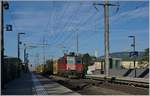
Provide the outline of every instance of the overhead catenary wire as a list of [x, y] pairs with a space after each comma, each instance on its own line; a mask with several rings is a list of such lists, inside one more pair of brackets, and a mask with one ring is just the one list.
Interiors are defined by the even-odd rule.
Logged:
[[[70, 6], [69, 5], [67, 2], [66, 10], [63, 11], [62, 16], [59, 17], [62, 18], [65, 16], [65, 15]], [[54, 39], [52, 40], [55, 41], [56, 41], [58, 37], [58, 35], [56, 35], [56, 38], [53, 34], [49, 36]], [[62, 19], [61, 20], [59, 23], [61, 23]], [[56, 24], [59, 25], [61, 24]], [[58, 34], [57, 32], [56, 34]], [[53, 17], [53, 16], [52, 15], [52, 17]], [[53, 27], [52, 28], [53, 30]]]
[[[68, 39], [67, 39], [66, 41], [72, 41]], [[89, 19], [85, 20], [86, 21], [89, 21], [87, 20]], [[79, 24], [81, 23], [77, 24], [80, 26]], [[92, 16], [95, 14], [91, 15]], [[80, 22], [82, 21], [81, 19]], [[86, 23], [88, 22], [84, 22]], [[90, 16], [89, 15], [89, 17], [90, 17]]]
[[[74, 30], [76, 28], [76, 29], [80, 29], [82, 27], [80, 26], [80, 22], [81, 22], [81, 24], [84, 24], [87, 23], [86, 21], [89, 21], [88, 19], [85, 19], [85, 20], [78, 20], [81, 21], [79, 22], [77, 27], [74, 27]], [[91, 15], [91, 16], [88, 16], [89, 19], [95, 14]], [[68, 37], [66, 41], [71, 41], [71, 40], [68, 40]], [[82, 23], [82, 22], [85, 22], [85, 23]], [[91, 9], [91, 8], [88, 8]], [[72, 29], [73, 32], [73, 29]], [[78, 27], [79, 27], [79, 28]], [[77, 31], [77, 30], [76, 30]], [[74, 32], [75, 32], [75, 31]], [[65, 41], [65, 40], [64, 41]]]
[[[58, 38], [53, 37], [54, 40], [52, 42], [54, 41], [55, 44], [59, 44], [59, 43], [62, 43], [63, 41], [66, 41], [64, 42], [64, 45], [67, 45], [68, 42], [72, 42], [71, 38], [72, 39], [72, 37], [73, 35], [71, 35], [73, 33], [69, 32], [67, 33], [67, 32], [62, 33], [61, 35], [59, 34], [55, 36], [58, 36]], [[88, 21], [88, 19], [87, 19], [88, 17], [85, 18], [84, 20], [79, 20], [80, 22], [76, 23], [79, 24], [79, 27], [74, 26], [74, 28], [72, 28], [71, 30], [75, 30], [75, 29], [78, 29], [79, 30], [79, 33], [81, 38], [81, 35], [86, 36], [84, 35], [83, 31], [80, 30], [84, 29], [86, 25], [88, 24], [90, 27], [92, 24], [88, 24], [89, 21]], [[70, 26], [71, 24], [73, 25], [72, 23], [69, 22], [69, 24], [68, 23], [65, 29], [63, 29], [63, 31], [67, 31], [67, 30], [70, 30], [68, 29], [68, 25]], [[80, 24], [83, 23], [84, 20], [87, 19], [87, 23], [86, 24]], [[57, 20], [56, 23], [54, 22], [55, 24], [58, 24]], [[61, 31], [61, 29], [58, 29], [58, 31]], [[65, 33], [66, 34], [64, 37], [63, 35]], [[80, 25], [85, 25], [81, 27]], [[54, 21], [57, 19], [56, 17]], [[67, 37], [72, 36], [70, 38]], [[67, 16], [64, 14], [64, 16]], [[66, 35], [69, 35], [69, 36], [66, 36]], [[74, 20], [74, 18], [72, 20]], [[93, 18], [94, 20], [95, 18]], [[48, 24], [46, 26], [48, 26]], [[62, 39], [61, 37], [63, 37]], [[62, 10], [65, 11], [65, 10]], [[91, 15], [92, 18], [92, 15]], [[89, 19], [90, 19], [90, 16]], [[54, 36], [54, 35], [51, 35]], [[60, 23], [62, 23], [60, 22]], [[93, 34], [91, 33], [91, 34]], [[66, 8], [66, 7], [65, 7]], [[66, 10], [67, 10], [67, 9]], [[62, 13], [63, 13], [63, 12]], [[69, 13], [68, 13], [69, 14]], [[61, 14], [62, 15], [62, 14]], [[63, 17], [63, 16], [62, 16]], [[61, 18], [61, 17], [60, 17]], [[68, 20], [69, 20], [69, 19]], [[98, 21], [99, 22], [99, 21]], [[49, 27], [48, 27], [49, 28]], [[50, 28], [51, 29], [51, 28]], [[46, 30], [46, 29], [45, 29]], [[55, 33], [54, 33], [55, 34]], [[57, 34], [57, 33], [56, 33]], [[70, 35], [69, 34], [70, 34]], [[88, 39], [88, 38], [87, 39]], [[84, 40], [85, 40], [85, 39]]]
[[[75, 15], [77, 14], [73, 14], [70, 16], [70, 20], [68, 20], [68, 22], [64, 25], [64, 29], [63, 30], [59, 30], [62, 32], [62, 31], [66, 33], [68, 31], [65, 32], [66, 29], [70, 22], [72, 22], [74, 15]], [[64, 38], [65, 35], [62, 33], [62, 35], [60, 35], [61, 37], [58, 38], [56, 42], [53, 42], [56, 43], [61, 40], [59, 39], [62, 38], [60, 39]], [[79, 8], [79, 5], [76, 10], [75, 9], [74, 13], [78, 12]]]
[[[68, 38], [68, 37], [71, 37], [72, 34], [71, 34], [71, 32], [69, 32], [70, 34], [66, 35], [65, 36]], [[71, 22], [74, 16], [73, 16], [74, 14], [71, 15]], [[77, 9], [75, 11], [77, 11], [78, 12], [79, 7], [77, 7]], [[69, 22], [66, 23], [66, 27], [69, 24]], [[63, 38], [63, 42], [65, 40], [65, 37], [63, 36], [64, 38]], [[60, 41], [59, 38], [58, 41]], [[55, 43], [57, 45], [57, 44]], [[75, 13], [76, 13], [76, 12]], [[76, 14], [75, 14], [76, 15]], [[63, 34], [62, 35], [63, 35]]]

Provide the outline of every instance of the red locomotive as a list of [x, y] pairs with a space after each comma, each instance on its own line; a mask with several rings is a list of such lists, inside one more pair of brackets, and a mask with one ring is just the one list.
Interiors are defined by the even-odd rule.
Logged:
[[58, 75], [59, 75], [70, 78], [81, 78], [82, 77], [83, 67], [82, 61], [80, 57], [75, 55], [76, 54], [72, 53], [68, 55], [66, 54], [62, 57], [58, 59], [57, 64], [58, 69], [57, 67], [58, 73], [57, 71]]

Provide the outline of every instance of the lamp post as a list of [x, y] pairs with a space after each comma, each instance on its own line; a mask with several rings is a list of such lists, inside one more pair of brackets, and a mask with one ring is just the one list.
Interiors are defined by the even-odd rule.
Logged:
[[36, 46], [27, 46], [24, 42], [24, 62], [26, 70], [27, 73], [28, 65], [28, 57], [27, 48], [36, 48]]
[[17, 47], [18, 45], [18, 59], [20, 59], [20, 43], [21, 45], [20, 39], [20, 35], [24, 35], [26, 33], [18, 33], [17, 36], [18, 42]]
[[[133, 52], [135, 52], [135, 36], [128, 36], [128, 37], [133, 39], [133, 44], [132, 42], [131, 47], [133, 47]], [[135, 59], [135, 55], [134, 57], [134, 61], [133, 59], [135, 73], [135, 78], [136, 76], [136, 72]]]
[[24, 42], [24, 64], [26, 64], [26, 44]]
[[[0, 9], [1, 8], [0, 10], [1, 16], [0, 20], [1, 24], [0, 23], [1, 27], [0, 29], [1, 31], [1, 38], [0, 36], [1, 42], [1, 64], [5, 63], [4, 62], [4, 11], [9, 9], [9, 3], [6, 1], [2, 1], [4, 0], [0, 1], [0, 7], [1, 5]], [[9, 28], [7, 26], [6, 29], [7, 27], [6, 32], [7, 31], [12, 31], [12, 28], [11, 28], [13, 26], [9, 25]], [[7, 29], [11, 29], [9, 30], [7, 30]], [[10, 26], [11, 26], [11, 27], [10, 27]]]
[[4, 49], [5, 51], [4, 46], [4, 30], [5, 27], [7, 32], [8, 31], [12, 31], [12, 25], [8, 24], [6, 26], [6, 27], [5, 26], [4, 28], [4, 15], [4, 11], [9, 9], [9, 5], [8, 1], [2, 0], [0, 2], [0, 16], [1, 14], [0, 21], [0, 28], [1, 32], [0, 35], [1, 33], [0, 38], [1, 52], [1, 66], [0, 64], [1, 68], [2, 76], [1, 75], [2, 79], [1, 81], [3, 82], [1, 83], [2, 87], [1, 87], [3, 90], [4, 86], [4, 82], [3, 81], [5, 80], [3, 80], [5, 73], [3, 73], [4, 71], [3, 72], [4, 68]]
[[29, 45], [28, 45], [24, 43], [24, 61], [25, 67], [25, 71], [26, 73], [29, 69], [28, 68], [28, 56], [27, 49], [31, 48], [29, 49], [33, 48], [37, 48], [37, 46]]
[[[17, 33], [19, 34], [17, 34], [18, 44], [17, 43], [18, 51], [18, 59], [22, 60], [20, 58], [20, 43], [21, 45], [20, 39], [20, 35], [22, 34], [22, 35], [26, 33]], [[18, 72], [18, 77], [20, 77], [21, 71], [21, 66], [22, 66], [20, 62], [19, 61]]]

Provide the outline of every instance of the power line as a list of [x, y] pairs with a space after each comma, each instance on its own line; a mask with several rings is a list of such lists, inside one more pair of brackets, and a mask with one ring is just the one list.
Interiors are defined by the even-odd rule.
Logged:
[[[64, 17], [66, 12], [69, 8], [70, 7], [68, 3], [67, 2], [66, 10], [64, 10], [61, 16], [60, 17], [60, 18]], [[51, 35], [51, 37], [52, 39], [52, 36], [55, 36], [53, 35]], [[62, 20], [62, 18], [60, 22], [57, 23], [60, 23]], [[60, 24], [57, 24], [57, 26], [58, 25]], [[56, 37], [57, 36], [59, 35], [56, 35]], [[56, 39], [57, 37], [54, 38]]]
[[[91, 15], [91, 18], [93, 15]], [[86, 21], [88, 21], [88, 19]], [[81, 21], [80, 19], [79, 21]], [[58, 41], [60, 41], [59, 39]], [[79, 23], [80, 24], [80, 23]], [[60, 35], [61, 36], [61, 35]], [[64, 37], [64, 36], [63, 36]], [[64, 38], [65, 39], [65, 38]]]
[[[73, 13], [70, 17], [70, 20], [68, 20], [68, 22], [64, 25], [64, 30], [63, 31], [65, 31], [70, 22], [72, 21], [73, 17], [75, 17]], [[64, 36], [61, 36], [60, 38], [57, 38], [57, 41], [55, 43], [58, 42], [60, 38], [62, 39], [62, 37], [63, 37], [63, 40], [65, 39]], [[75, 16], [79, 9], [79, 6], [77, 8], [74, 13], [75, 13]], [[70, 22], [69, 22], [70, 21]], [[62, 31], [62, 30], [61, 31]]]
[[[81, 28], [81, 26], [79, 26], [80, 23], [82, 20], [78, 20], [81, 21], [77, 24], [79, 25], [77, 26]], [[84, 20], [85, 23], [82, 24], [88, 23], [87, 22], [85, 22], [89, 20], [87, 19]], [[91, 14], [93, 15], [89, 16], [90, 19], [94, 14]], [[67, 37], [67, 41], [70, 41], [68, 39]], [[90, 9], [91, 9], [91, 8], [90, 7]], [[75, 28], [74, 27], [74, 29], [75, 29]], [[79, 29], [80, 28], [78, 28], [78, 29]], [[72, 29], [72, 31], [73, 31], [73, 30]], [[76, 31], [77, 33], [77, 30]], [[74, 30], [74, 32], [75, 32], [75, 31]], [[69, 35], [68, 34], [68, 36], [69, 36]], [[70, 37], [71, 37], [71, 36], [70, 35]]]

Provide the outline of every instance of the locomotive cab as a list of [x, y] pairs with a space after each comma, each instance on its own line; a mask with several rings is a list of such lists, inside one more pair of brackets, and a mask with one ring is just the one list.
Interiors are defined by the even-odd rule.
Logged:
[[63, 57], [58, 60], [58, 74], [65, 77], [72, 78], [78, 78], [82, 77], [82, 75], [83, 65], [80, 57], [75, 55], [76, 54], [67, 54], [69, 55], [65, 54]]
[[77, 56], [67, 56], [67, 69], [68, 77], [71, 78], [76, 78], [81, 77], [82, 71], [82, 67], [81, 58], [80, 58]]

